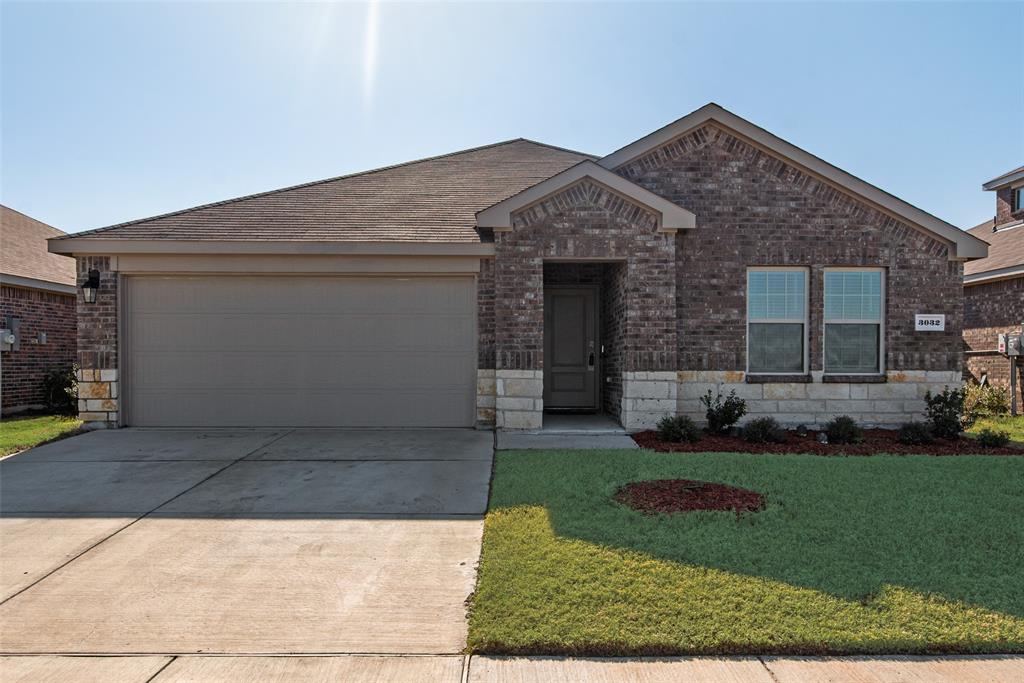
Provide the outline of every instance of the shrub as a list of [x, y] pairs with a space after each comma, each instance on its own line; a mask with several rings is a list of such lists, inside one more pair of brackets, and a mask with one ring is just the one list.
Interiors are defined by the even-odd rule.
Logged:
[[1010, 410], [1010, 400], [1007, 388], [973, 383], [966, 386], [964, 390], [964, 413], [972, 422], [979, 417], [988, 416], [996, 416], [1008, 414]]
[[843, 415], [835, 417], [825, 425], [824, 430], [828, 438], [828, 443], [839, 444], [854, 444], [863, 442], [864, 438], [863, 431], [852, 417]]
[[77, 412], [77, 382], [74, 365], [52, 369], [45, 374], [43, 380], [44, 403], [48, 411], [68, 416]]
[[932, 443], [935, 440], [930, 427], [927, 423], [913, 422], [909, 422], [902, 425], [899, 430], [898, 435], [898, 439], [900, 443], [910, 445], [924, 445]]
[[941, 393], [933, 395], [930, 391], [926, 393], [927, 413], [934, 435], [941, 438], [956, 439], [960, 432], [974, 421], [964, 415], [964, 389], [952, 389], [947, 386]]
[[785, 432], [776, 420], [771, 417], [762, 417], [753, 420], [744, 426], [742, 435], [745, 440], [752, 443], [782, 443], [786, 441], [786, 436]]
[[694, 442], [700, 439], [700, 432], [693, 420], [686, 416], [680, 415], [675, 416], [667, 416], [661, 419], [657, 425], [657, 434], [659, 439], [663, 441], [676, 443], [683, 442]]
[[724, 434], [746, 414], [746, 401], [736, 396], [735, 389], [723, 400], [720, 391], [713, 399], [710, 389], [700, 400], [706, 407], [707, 427], [709, 432], [715, 434]]
[[977, 439], [980, 444], [987, 447], [1001, 447], [1005, 446], [1009, 443], [1010, 439], [1009, 433], [1005, 431], [988, 428], [984, 428], [978, 432]]

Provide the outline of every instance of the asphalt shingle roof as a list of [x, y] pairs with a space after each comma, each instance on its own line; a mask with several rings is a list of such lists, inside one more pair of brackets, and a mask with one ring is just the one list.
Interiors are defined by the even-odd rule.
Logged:
[[28, 278], [65, 285], [76, 285], [75, 260], [66, 256], [49, 253], [47, 249], [47, 239], [64, 235], [62, 231], [5, 206], [0, 206], [0, 274]]
[[1024, 265], [1024, 225], [1003, 229], [993, 232], [993, 221], [989, 220], [968, 230], [970, 234], [989, 243], [989, 255], [985, 258], [965, 262], [964, 269], [964, 275], [975, 275], [986, 272], [1010, 267]]
[[96, 238], [202, 240], [416, 242], [469, 243], [482, 241], [475, 227], [475, 213], [593, 156], [521, 139], [517, 139], [483, 147], [230, 200], [72, 235]]

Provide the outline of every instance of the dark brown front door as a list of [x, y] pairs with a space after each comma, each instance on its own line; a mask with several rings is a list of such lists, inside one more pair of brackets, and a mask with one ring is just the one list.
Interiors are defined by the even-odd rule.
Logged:
[[597, 335], [597, 288], [577, 287], [546, 287], [545, 291], [544, 310], [544, 408], [552, 409], [596, 410], [598, 406], [597, 383], [598, 342]]

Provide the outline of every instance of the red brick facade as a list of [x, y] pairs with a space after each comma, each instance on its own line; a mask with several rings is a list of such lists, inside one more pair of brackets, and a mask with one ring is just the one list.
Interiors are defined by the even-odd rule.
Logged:
[[[0, 318], [8, 316], [20, 319], [20, 348], [16, 351], [4, 351], [0, 360], [0, 387], [3, 413], [42, 406], [44, 400], [43, 379], [47, 372], [54, 369], [69, 368], [75, 362], [76, 332], [74, 295], [5, 285], [0, 288]], [[46, 333], [46, 344], [36, 343], [39, 333]]]
[[1004, 187], [996, 191], [996, 214], [994, 218], [994, 224], [998, 227], [1016, 220], [1024, 219], [1024, 210], [1018, 211], [1013, 211], [1013, 195], [1015, 190], [1010, 187]]
[[[988, 380], [992, 385], [1010, 387], [1010, 364], [1008, 359], [996, 352], [997, 334], [1020, 334], [1024, 318], [1024, 276], [1012, 279], [972, 285], [965, 287], [965, 306], [964, 343], [966, 360], [964, 373], [966, 379], [980, 380], [983, 374], [987, 374]], [[1024, 361], [1018, 360], [1018, 408], [1024, 408], [1024, 373]]]
[[659, 232], [656, 216], [587, 179], [514, 216], [512, 231], [495, 234], [495, 324], [498, 369], [533, 370], [543, 368], [543, 305], [544, 263], [571, 260], [622, 261], [625, 270], [623, 298], [627, 315], [620, 349], [623, 371], [674, 370], [676, 365], [675, 320], [675, 248], [673, 235]]
[[[804, 266], [810, 269], [810, 371], [822, 370], [823, 272], [829, 266], [872, 266], [885, 270], [885, 370], [959, 371], [962, 367], [960, 343], [963, 317], [962, 264], [948, 259], [950, 246], [857, 200], [710, 123], [616, 169], [616, 173], [697, 214], [697, 227], [674, 236], [658, 233], [656, 217], [593, 182], [580, 183], [515, 216], [513, 231], [496, 233], [494, 310], [486, 288], [492, 284], [489, 262], [481, 275], [481, 349], [496, 343], [496, 368], [533, 369], [542, 368], [544, 262], [568, 259], [620, 260], [623, 264], [624, 296], [611, 304], [624, 322], [621, 370], [743, 370], [746, 365], [746, 268], [757, 265]], [[913, 325], [916, 313], [946, 314], [946, 332], [916, 332]], [[481, 351], [481, 363], [490, 357]]]
[[95, 303], [85, 303], [82, 297], [80, 288], [77, 305], [78, 319], [78, 361], [81, 369], [117, 369], [117, 273], [110, 270], [110, 257], [79, 257], [76, 262], [79, 281], [84, 281], [88, 276], [89, 271], [94, 269], [100, 271], [100, 285]]

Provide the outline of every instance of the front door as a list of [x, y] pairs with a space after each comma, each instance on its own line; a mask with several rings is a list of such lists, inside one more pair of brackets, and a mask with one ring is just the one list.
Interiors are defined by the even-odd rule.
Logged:
[[598, 360], [597, 288], [581, 287], [546, 287], [545, 291], [544, 310], [544, 408], [552, 409], [596, 410], [598, 406], [597, 364]]

